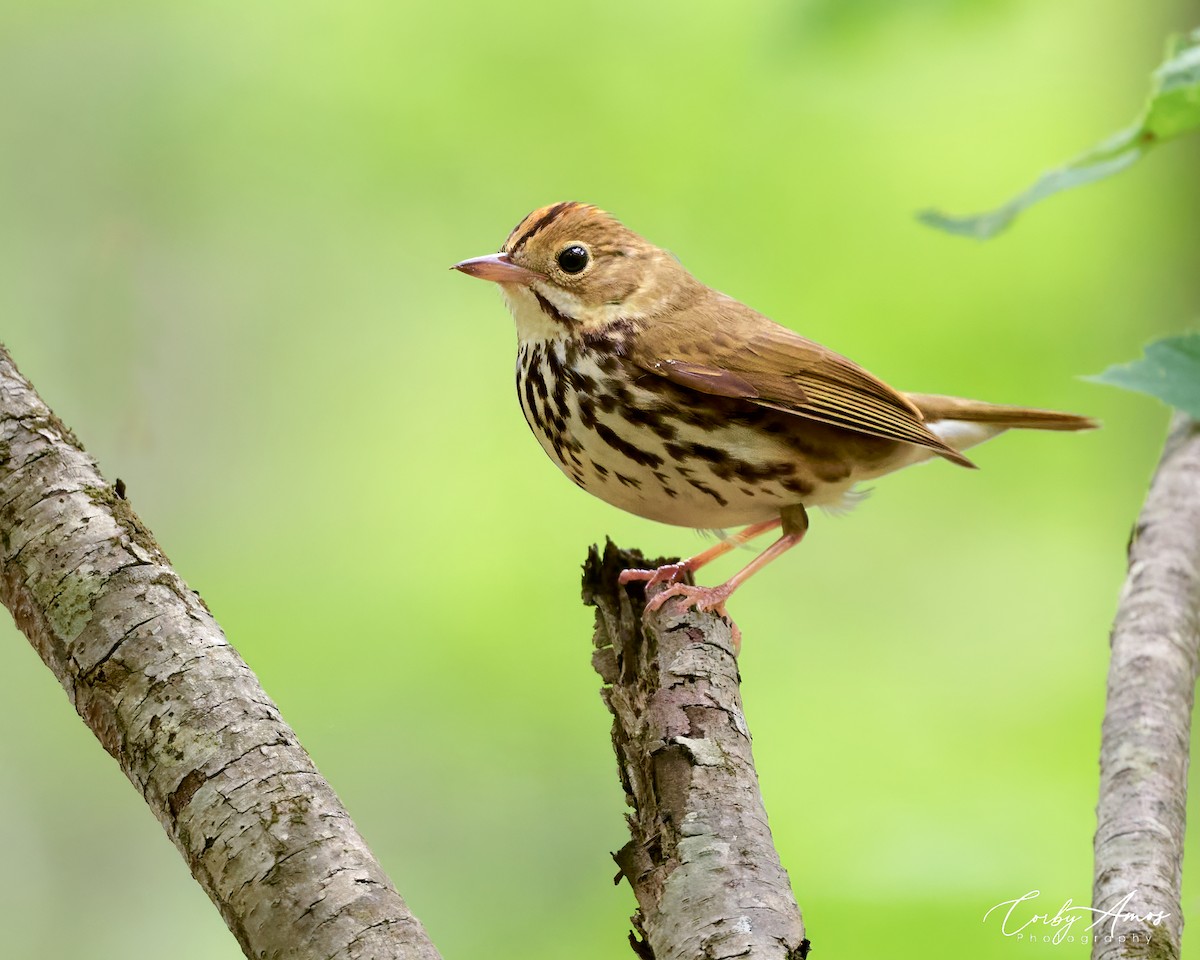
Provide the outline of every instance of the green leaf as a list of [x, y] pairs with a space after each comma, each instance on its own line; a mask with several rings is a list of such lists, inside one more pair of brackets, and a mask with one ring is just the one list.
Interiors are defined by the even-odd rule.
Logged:
[[1144, 357], [1126, 364], [1113, 366], [1101, 373], [1083, 379], [1112, 385], [1153, 396], [1195, 418], [1200, 420], [1200, 333], [1190, 333], [1153, 342], [1146, 346]]
[[920, 222], [953, 234], [988, 239], [1003, 231], [1023, 210], [1054, 193], [1113, 175], [1129, 166], [1159, 143], [1200, 129], [1200, 28], [1188, 35], [1172, 37], [1166, 61], [1155, 71], [1149, 100], [1139, 120], [1131, 127], [1109, 138], [1064, 166], [1046, 172], [1030, 188], [997, 209], [976, 215], [957, 217], [929, 209], [918, 214]]

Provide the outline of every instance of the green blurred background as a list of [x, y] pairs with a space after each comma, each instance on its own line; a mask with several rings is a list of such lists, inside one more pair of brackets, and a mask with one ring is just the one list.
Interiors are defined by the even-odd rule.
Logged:
[[[851, 517], [817, 517], [805, 546], [754, 579], [733, 605], [744, 634], [744, 694], [772, 826], [820, 958], [1083, 956], [1081, 946], [1028, 946], [981, 922], [988, 907], [1038, 888], [1042, 909], [1087, 902], [1108, 630], [1124, 571], [1124, 547], [1164, 435], [1167, 412], [1152, 401], [1075, 379], [1136, 355], [1147, 338], [1185, 328], [1199, 316], [1200, 150], [1173, 143], [1118, 178], [1052, 199], [989, 245], [948, 237], [916, 224], [913, 211], [931, 204], [962, 213], [994, 205], [1137, 115], [1168, 33], [1195, 26], [1194, 4], [972, 0], [450, 5], [20, 0], [0, 8], [0, 337], [48, 401], [115, 478], [291, 721], [446, 958], [620, 958], [633, 901], [608, 856], [627, 836], [578, 580], [586, 545], [607, 536], [654, 553], [694, 553], [697, 535], [619, 514], [570, 485], [537, 448], [513, 397], [514, 332], [496, 290], [447, 270], [456, 260], [493, 251], [528, 209], [567, 198], [596, 202], [678, 255], [701, 279], [854, 358], [898, 386], [1087, 412], [1106, 424], [1094, 435], [1008, 435], [978, 452], [978, 474], [937, 463], [886, 479]], [[5, 622], [0, 650], [0, 929], [11, 957], [234, 958], [239, 950], [153, 819], [23, 639]], [[1195, 841], [1184, 913], [1200, 914]]]

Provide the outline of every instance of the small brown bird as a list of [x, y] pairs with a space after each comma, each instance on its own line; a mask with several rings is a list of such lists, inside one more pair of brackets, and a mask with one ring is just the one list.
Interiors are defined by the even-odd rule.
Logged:
[[[844, 507], [855, 503], [854, 485], [935, 457], [973, 468], [961, 451], [1011, 428], [1078, 430], [1096, 426], [1088, 417], [942, 396], [898, 392], [853, 362], [701, 284], [675, 259], [594, 206], [567, 201], [533, 211], [511, 232], [500, 253], [462, 261], [453, 268], [498, 284], [515, 319], [518, 334], [517, 391], [526, 420], [547, 454], [581, 488], [622, 509], [659, 522], [701, 528], [748, 527], [688, 560], [653, 570], [626, 570], [621, 580], [668, 584], [647, 605], [654, 610], [673, 596], [684, 605], [725, 614], [726, 600], [750, 575], [800, 541], [808, 526], [806, 507]], [[779, 526], [781, 537], [723, 585], [701, 588], [676, 581], [722, 554]]]

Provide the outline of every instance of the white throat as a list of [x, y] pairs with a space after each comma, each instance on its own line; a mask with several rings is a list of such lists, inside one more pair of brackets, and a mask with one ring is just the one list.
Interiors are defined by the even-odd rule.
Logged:
[[[550, 315], [543, 307], [534, 291], [527, 287], [515, 284], [501, 284], [501, 290], [507, 305], [514, 318], [519, 342], [554, 340], [565, 337], [569, 331], [564, 322]], [[557, 302], [567, 298], [574, 301], [574, 297], [557, 290], [539, 292], [564, 319], [576, 316], [579, 306], [577, 302]]]
[[[537, 283], [532, 288], [515, 284], [500, 284], [501, 290], [507, 305], [515, 320], [519, 342], [554, 340], [575, 334], [585, 330], [603, 328], [618, 320], [637, 319], [641, 314], [630, 314], [626, 305], [616, 302], [588, 308], [575, 294], [550, 284]], [[549, 310], [539, 300], [539, 296], [547, 303]]]

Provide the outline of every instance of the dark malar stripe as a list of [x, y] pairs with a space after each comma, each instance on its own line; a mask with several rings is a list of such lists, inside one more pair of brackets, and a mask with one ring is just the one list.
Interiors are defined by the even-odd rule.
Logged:
[[542, 311], [553, 320], [563, 326], [570, 326], [572, 321], [565, 315], [552, 303], [539, 292], [530, 288], [537, 300]]
[[578, 205], [576, 202], [562, 202], [552, 206], [528, 229], [510, 245], [506, 243], [507, 253], [516, 253], [535, 235], [568, 209]]

